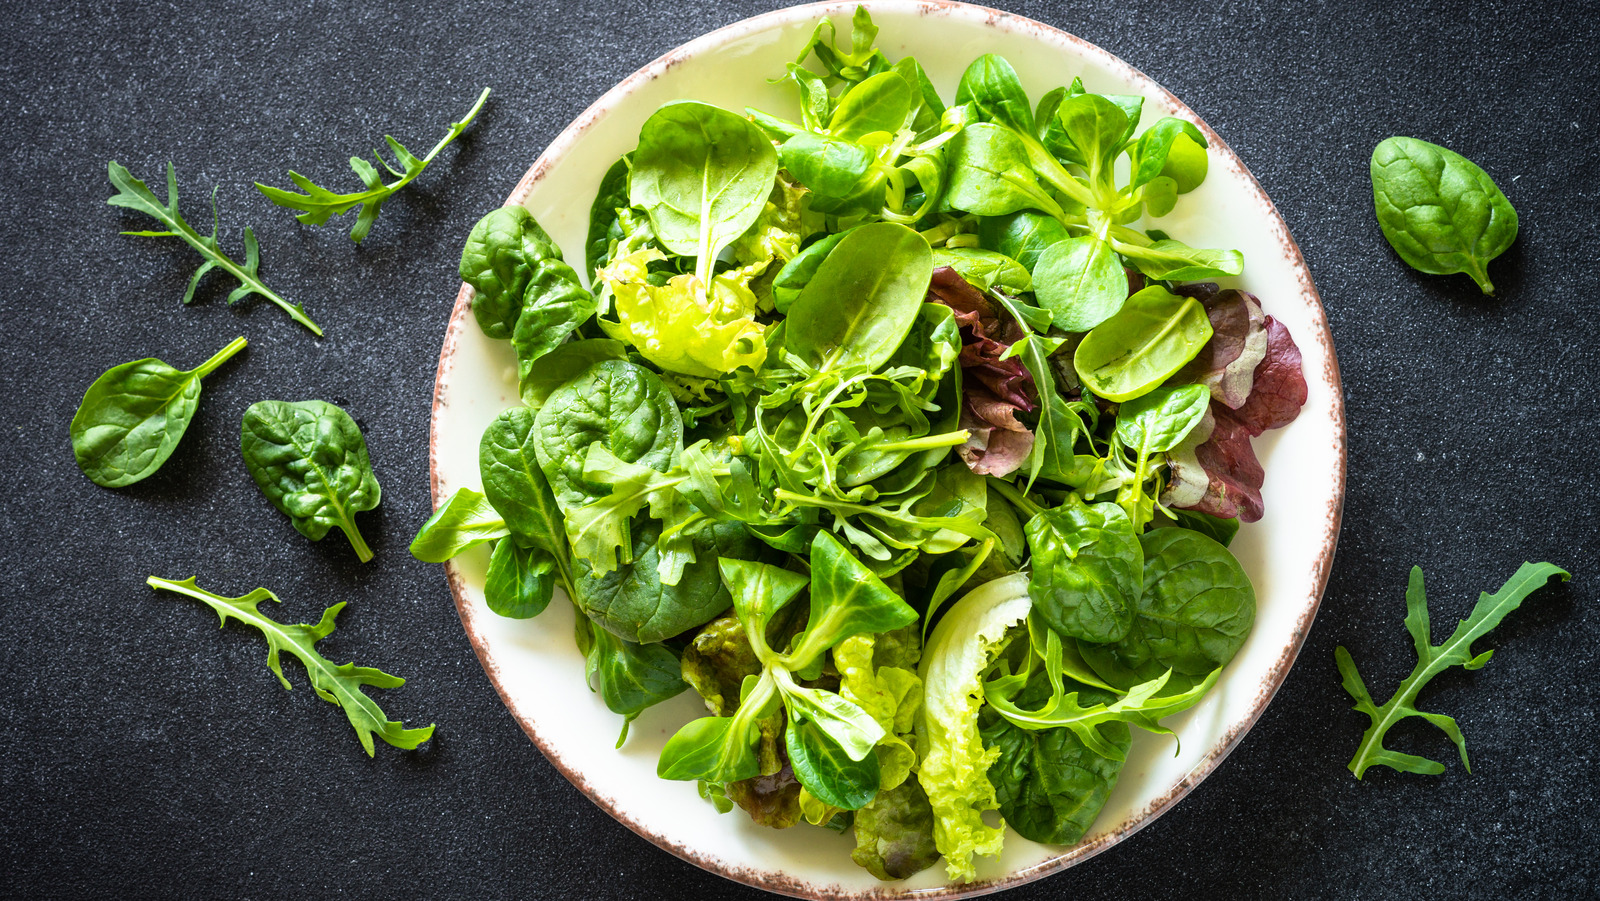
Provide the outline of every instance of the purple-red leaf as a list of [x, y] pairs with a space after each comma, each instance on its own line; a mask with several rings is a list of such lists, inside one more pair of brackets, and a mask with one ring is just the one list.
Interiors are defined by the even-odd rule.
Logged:
[[985, 293], [975, 288], [950, 267], [935, 268], [926, 301], [950, 306], [960, 327], [963, 345], [959, 360], [963, 378], [963, 402], [959, 426], [971, 432], [968, 440], [957, 452], [976, 474], [1004, 476], [1019, 468], [1033, 447], [1034, 434], [1016, 415], [1018, 411], [1031, 412], [1037, 408], [1037, 391], [1030, 373], [1019, 358], [1000, 359], [1024, 333], [1019, 325], [1001, 313]]
[[1259, 435], [1266, 430], [1284, 427], [1296, 418], [1308, 395], [1308, 386], [1303, 374], [1301, 353], [1285, 325], [1268, 315], [1266, 319], [1267, 347], [1266, 355], [1254, 372], [1253, 387], [1247, 400], [1235, 413], [1252, 435]]
[[1213, 399], [1237, 410], [1251, 394], [1254, 372], [1266, 355], [1268, 344], [1264, 315], [1256, 297], [1233, 289], [1218, 292], [1213, 284], [1185, 286], [1185, 293], [1199, 298], [1206, 309], [1214, 334], [1197, 356], [1167, 382], [1171, 385], [1199, 384], [1209, 388]]
[[1261, 490], [1264, 483], [1264, 471], [1254, 452], [1251, 442], [1252, 433], [1235, 412], [1213, 401], [1211, 412], [1215, 420], [1215, 426], [1209, 438], [1194, 449], [1194, 456], [1209, 478], [1209, 484], [1201, 501], [1185, 508], [1224, 518], [1236, 517], [1244, 522], [1254, 522], [1260, 519], [1264, 511]]

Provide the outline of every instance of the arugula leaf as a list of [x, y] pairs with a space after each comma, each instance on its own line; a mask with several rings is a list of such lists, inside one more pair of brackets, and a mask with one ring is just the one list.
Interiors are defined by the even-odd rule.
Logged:
[[296, 219], [304, 224], [323, 225], [333, 216], [342, 214], [360, 205], [361, 209], [350, 236], [357, 245], [366, 237], [384, 201], [419, 176], [442, 150], [467, 129], [489, 96], [491, 90], [486, 87], [462, 121], [451, 123], [448, 134], [422, 159], [417, 158], [392, 136], [385, 135], [385, 140], [401, 168], [395, 168], [374, 149], [374, 159], [399, 180], [387, 185], [381, 173], [362, 157], [350, 158], [351, 167], [366, 185], [367, 190], [348, 194], [338, 194], [317, 185], [305, 176], [291, 170], [289, 176], [304, 194], [255, 183], [258, 190], [276, 205], [303, 211]]
[[178, 582], [150, 575], [146, 583], [154, 589], [170, 591], [200, 600], [219, 613], [224, 627], [230, 617], [261, 631], [268, 644], [267, 664], [285, 689], [293, 689], [281, 669], [280, 652], [287, 652], [304, 663], [316, 695], [342, 708], [369, 756], [375, 756], [374, 733], [394, 747], [411, 750], [431, 738], [435, 725], [407, 730], [400, 721], [389, 721], [379, 706], [361, 687], [397, 688], [406, 680], [370, 667], [358, 667], [351, 663], [336, 665], [316, 651], [315, 644], [335, 631], [334, 620], [346, 602], [328, 607], [317, 624], [283, 624], [262, 614], [257, 607], [262, 600], [281, 601], [273, 592], [259, 587], [241, 597], [229, 598], [198, 588], [195, 576]]
[[197, 409], [202, 379], [246, 346], [246, 339], [240, 336], [192, 371], [179, 371], [159, 359], [147, 358], [118, 365], [99, 376], [86, 392], [70, 424], [71, 443], [79, 468], [95, 483], [104, 487], [123, 487], [148, 477], [163, 465], [182, 438]]
[[1468, 618], [1460, 623], [1443, 645], [1431, 645], [1430, 622], [1422, 569], [1412, 567], [1407, 593], [1406, 627], [1414, 640], [1419, 660], [1411, 675], [1404, 679], [1389, 701], [1377, 706], [1367, 689], [1348, 651], [1340, 645], [1335, 653], [1345, 689], [1356, 700], [1355, 709], [1369, 716], [1372, 721], [1348, 767], [1358, 780], [1371, 766], [1382, 765], [1404, 772], [1433, 775], [1444, 772], [1444, 766], [1436, 761], [1383, 748], [1383, 740], [1389, 728], [1409, 716], [1421, 717], [1444, 731], [1458, 747], [1463, 765], [1471, 772], [1464, 739], [1453, 717], [1419, 711], [1414, 705], [1418, 693], [1434, 676], [1456, 664], [1468, 670], [1479, 670], [1490, 660], [1493, 650], [1474, 655], [1471, 644], [1488, 633], [1508, 614], [1519, 607], [1525, 598], [1555, 577], [1567, 582], [1571, 574], [1549, 563], [1525, 563], [1496, 594], [1483, 593]]
[[242, 266], [221, 252], [217, 235], [218, 227], [214, 188], [212, 201], [213, 213], [213, 230], [210, 236], [202, 236], [185, 222], [179, 211], [179, 199], [174, 164], [168, 161], [168, 201], [163, 205], [144, 182], [133, 177], [127, 169], [112, 159], [108, 164], [109, 179], [118, 192], [107, 200], [107, 204], [143, 212], [167, 226], [166, 231], [127, 231], [124, 235], [150, 237], [179, 237], [198, 251], [205, 260], [192, 276], [183, 299], [184, 304], [191, 302], [200, 279], [213, 268], [220, 268], [239, 281], [240, 285], [227, 296], [227, 303], [232, 304], [252, 294], [267, 298], [316, 335], [321, 336], [323, 331], [305, 312], [302, 306], [291, 304], [265, 285], [259, 278], [259, 246], [251, 228], [244, 228], [246, 260]]

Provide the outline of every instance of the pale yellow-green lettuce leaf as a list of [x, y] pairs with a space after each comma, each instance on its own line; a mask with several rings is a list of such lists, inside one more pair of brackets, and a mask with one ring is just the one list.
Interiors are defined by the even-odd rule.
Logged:
[[648, 263], [665, 257], [659, 250], [647, 248], [616, 259], [596, 273], [610, 287], [618, 322], [601, 319], [600, 324], [611, 337], [632, 344], [648, 360], [667, 371], [702, 378], [716, 378], [742, 365], [758, 370], [766, 357], [765, 327], [755, 320], [756, 297], [741, 280], [724, 275], [713, 276], [711, 290], [706, 292], [696, 276], [689, 274], [675, 275], [663, 286], [650, 285], [646, 280]]
[[1000, 752], [984, 748], [978, 727], [978, 713], [982, 700], [980, 676], [1007, 641], [1008, 630], [1025, 619], [1031, 605], [1026, 574], [1013, 574], [979, 586], [951, 607], [938, 624], [923, 651], [920, 672], [924, 685], [923, 712], [916, 725], [922, 758], [917, 775], [934, 813], [934, 841], [945, 858], [949, 879], [970, 882], [977, 876], [972, 857], [999, 855], [1005, 830], [984, 823], [983, 814], [1000, 806], [986, 773]]
[[842, 641], [833, 651], [835, 665], [840, 674], [840, 695], [866, 711], [887, 733], [875, 749], [880, 765], [880, 790], [895, 789], [908, 778], [916, 764], [916, 752], [900, 735], [912, 732], [921, 700], [921, 679], [910, 670], [891, 666], [874, 666], [875, 645], [879, 635], [861, 634]]

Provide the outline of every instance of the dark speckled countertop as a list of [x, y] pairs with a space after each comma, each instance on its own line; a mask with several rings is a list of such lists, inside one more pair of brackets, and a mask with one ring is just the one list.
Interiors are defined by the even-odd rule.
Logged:
[[[0, 894], [9, 897], [175, 897], [749, 898], [756, 893], [684, 864], [621, 827], [566, 783], [515, 726], [470, 651], [440, 568], [411, 560], [405, 545], [430, 508], [425, 454], [434, 365], [456, 287], [459, 246], [475, 219], [500, 202], [545, 144], [600, 93], [652, 58], [705, 31], [767, 9], [750, 2], [356, 2], [46, 3], [10, 2], [0, 34], [0, 364], [10, 390], [4, 414], [6, 576], [0, 603]], [[1149, 74], [1210, 122], [1254, 172], [1297, 237], [1325, 302], [1342, 368], [1349, 421], [1349, 486], [1339, 551], [1320, 615], [1282, 691], [1230, 759], [1176, 808], [1108, 854], [1007, 896], [1012, 899], [1577, 898], [1597, 895], [1600, 521], [1595, 499], [1600, 320], [1594, 261], [1600, 242], [1600, 7], [1592, 2], [1209, 3], [1122, 0], [999, 4], [1091, 40]], [[1439, 678], [1423, 701], [1461, 722], [1475, 767], [1468, 776], [1443, 736], [1421, 724], [1397, 728], [1391, 744], [1449, 763], [1437, 779], [1375, 770], [1359, 783], [1343, 768], [1364, 725], [1339, 688], [1332, 649], [1346, 644], [1383, 698], [1412, 664], [1401, 599], [1410, 565], [1427, 568], [1437, 634], [1525, 560], [1551, 559], [1575, 572], [1571, 584], [1543, 592], [1491, 636], [1492, 665]], [[1492, 270], [1502, 296], [1484, 299], [1466, 277], [1419, 276], [1388, 250], [1372, 214], [1366, 161], [1374, 143], [1399, 132], [1450, 145], [1491, 172], [1521, 213], [1521, 238]], [[364, 425], [385, 498], [361, 523], [378, 559], [363, 567], [339, 536], [311, 545], [262, 500], [237, 459], [238, 417], [252, 400], [317, 396], [343, 405]], [[380, 699], [391, 716], [440, 727], [424, 750], [361, 755], [344, 717], [312, 696], [296, 663], [285, 693], [264, 669], [260, 638], [142, 585], [152, 571], [242, 590], [266, 581], [286, 600], [281, 615], [302, 622], [335, 600], [351, 601], [329, 651], [411, 678]], [[205, 399], [185, 441], [158, 475], [123, 491], [100, 490], [75, 470], [66, 426], [85, 387], [109, 365], [148, 354], [191, 366], [242, 332], [251, 347], [205, 382]], [[329, 335], [319, 342], [258, 299], [229, 310], [215, 275], [187, 309], [178, 303], [196, 255], [169, 242], [118, 237], [147, 223], [104, 205], [111, 157], [150, 181], [174, 158], [193, 222], [216, 185], [226, 247], [254, 225], [270, 285], [308, 306]], [[352, 181], [343, 160], [391, 133], [424, 150], [485, 84], [496, 90], [477, 127], [386, 210], [361, 248], [340, 228], [305, 228], [249, 188], [293, 168], [339, 186]]]

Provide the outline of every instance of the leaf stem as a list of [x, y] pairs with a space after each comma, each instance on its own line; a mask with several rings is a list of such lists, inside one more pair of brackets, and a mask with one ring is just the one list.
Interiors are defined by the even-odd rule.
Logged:
[[365, 563], [370, 561], [374, 555], [353, 522], [341, 521], [339, 526], [349, 540], [356, 553], [360, 562]]
[[198, 367], [190, 372], [198, 378], [204, 378], [226, 361], [246, 347], [248, 342], [244, 336], [239, 336]]
[[1025, 496], [1022, 492], [1017, 490], [1012, 484], [1001, 478], [990, 476], [988, 480], [989, 485], [994, 488], [1004, 497], [1012, 503], [1020, 508], [1031, 517], [1041, 512], [1041, 508]]

